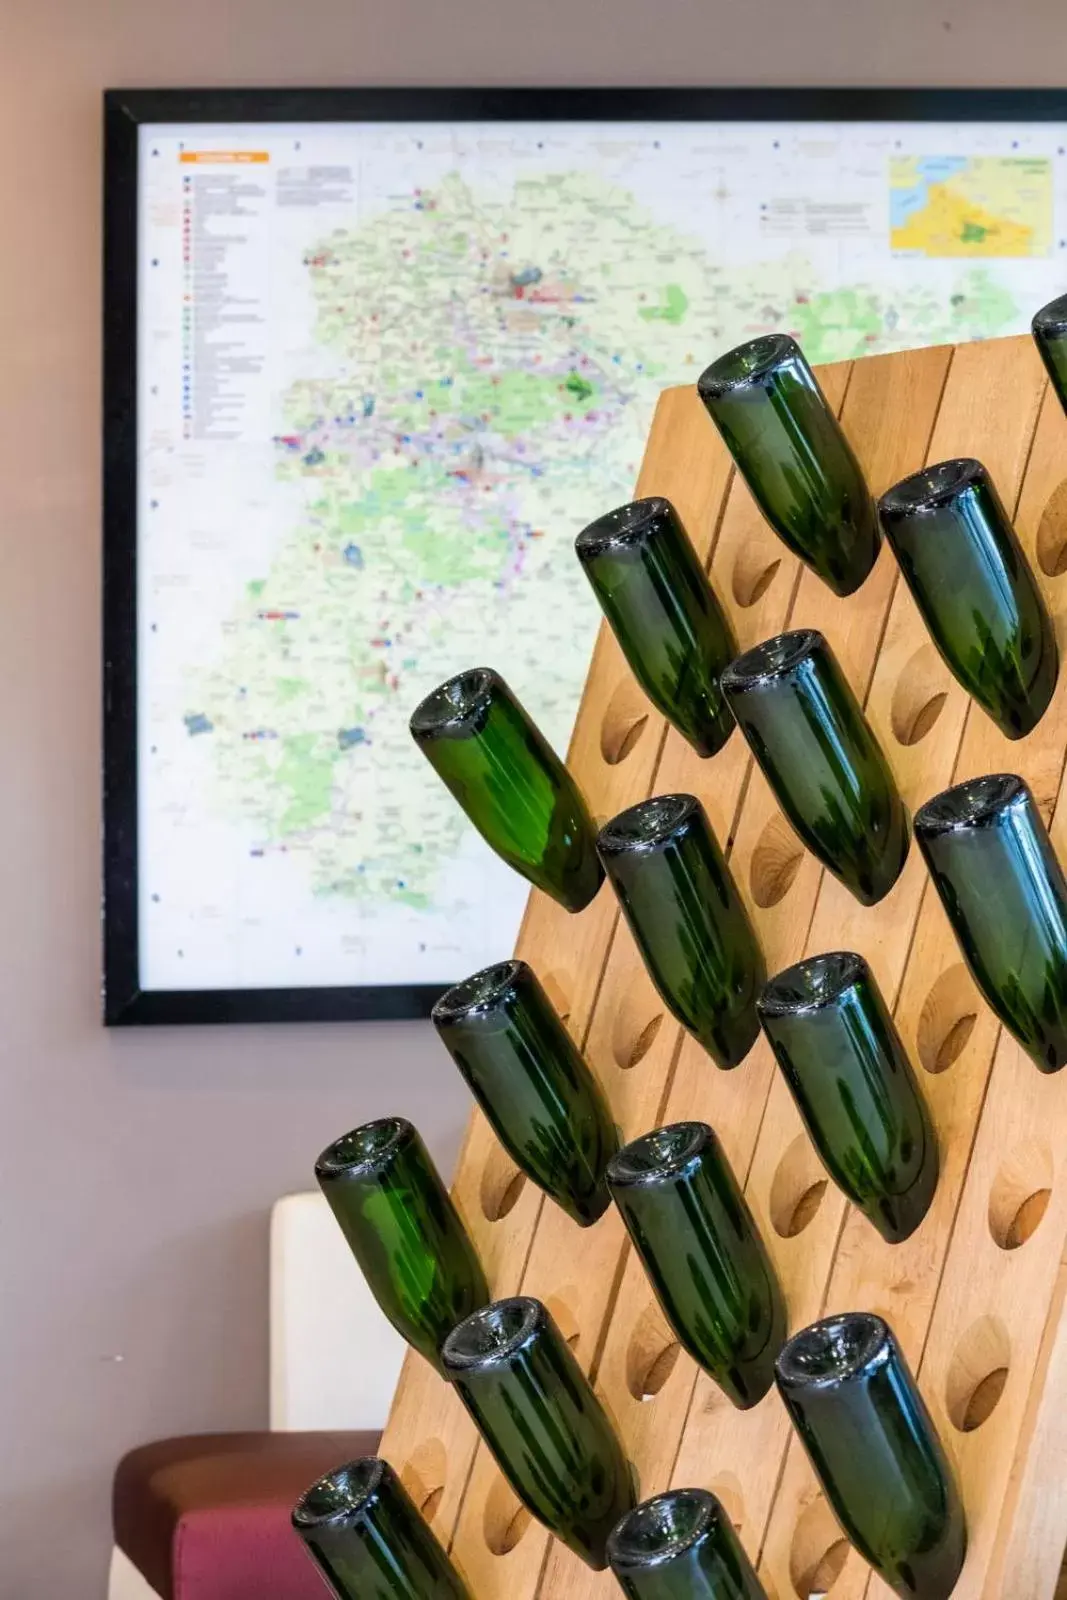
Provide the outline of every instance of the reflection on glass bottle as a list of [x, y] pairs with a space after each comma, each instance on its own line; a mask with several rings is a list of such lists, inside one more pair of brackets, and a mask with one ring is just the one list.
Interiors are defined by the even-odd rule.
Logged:
[[520, 1297], [498, 1301], [467, 1318], [447, 1338], [441, 1351], [445, 1370], [505, 1477], [533, 1515], [595, 1571], [606, 1566], [606, 1538], [622, 1514], [635, 1504], [631, 1472], [607, 1416], [550, 1314], [538, 1300]]
[[579, 534], [574, 548], [605, 615], [635, 675], [650, 700], [703, 757], [717, 753], [733, 730], [733, 720], [720, 692], [719, 676], [737, 651], [732, 630], [672, 504], [663, 497], [636, 500], [597, 519]]
[[953, 674], [1009, 739], [1021, 738], [1035, 726], [1048, 706], [1058, 678], [1058, 651], [1051, 617], [1004, 507], [986, 469], [975, 459], [956, 459], [930, 467], [898, 483], [879, 500], [882, 527], [937, 648]]
[[745, 1410], [758, 1402], [772, 1385], [775, 1359], [787, 1332], [786, 1310], [775, 1273], [735, 1177], [712, 1129], [702, 1122], [685, 1122], [658, 1129], [626, 1145], [607, 1168], [611, 1191], [665, 1315], [680, 1342], [737, 1407]]
[[761, 511], [785, 544], [840, 596], [851, 594], [865, 581], [878, 556], [880, 544], [876, 512], [859, 463], [799, 346], [789, 335], [771, 333], [738, 347], [716, 360], [698, 378], [697, 390]]
[[336, 1600], [472, 1600], [469, 1591], [387, 1461], [368, 1457], [355, 1460], [320, 1479], [305, 1492], [292, 1511], [292, 1523]]
[[619, 1144], [607, 1101], [532, 969], [524, 961], [512, 960], [487, 968], [446, 992], [433, 1008], [432, 1019], [438, 1033], [505, 1148], [520, 1167], [582, 1227], [596, 1221], [611, 1202], [604, 1178], [607, 1162]]
[[1053, 387], [1065, 409], [1067, 409], [1067, 294], [1060, 296], [1042, 308], [1032, 319], [1032, 333]]
[[366, 1123], [335, 1142], [318, 1158], [315, 1170], [317, 1179], [382, 1311], [407, 1341], [440, 1371], [440, 1345], [455, 1323], [489, 1300], [489, 1288], [475, 1250], [419, 1134], [406, 1119], [390, 1118]]
[[971, 973], [990, 1007], [1044, 1073], [1056, 1072], [1067, 1063], [1067, 884], [1031, 792], [1020, 776], [1000, 774], [968, 780], [932, 798], [915, 815], [916, 837]]
[[909, 818], [886, 759], [825, 637], [816, 630], [799, 630], [774, 637], [738, 657], [722, 676], [723, 690], [744, 735], [785, 814], [804, 844], [865, 906], [878, 902], [892, 889], [904, 865], [909, 847]]
[[766, 977], [765, 959], [699, 799], [685, 794], [654, 797], [620, 813], [600, 831], [597, 848], [650, 975], [668, 1008], [724, 1069], [736, 1066], [745, 1056], [759, 1033], [754, 1001]]
[[715, 1495], [701, 1488], [675, 1489], [646, 1500], [621, 1519], [608, 1540], [608, 1557], [613, 1573], [628, 1600], [766, 1600], [765, 1593], [723, 1507]]
[[448, 680], [421, 702], [409, 722], [413, 738], [485, 840], [505, 862], [571, 912], [580, 911], [593, 899], [603, 879], [596, 853], [594, 824], [575, 782], [502, 678], [491, 669], [473, 669]]
[[809, 1134], [832, 1179], [891, 1244], [907, 1238], [923, 1220], [936, 1188], [939, 1164], [936, 1133], [905, 1050], [871, 970], [861, 956], [850, 952], [836, 952], [805, 960], [780, 972], [765, 988], [757, 1005], [762, 1025]]
[[893, 1333], [880, 1317], [866, 1312], [829, 1317], [796, 1334], [781, 1351], [776, 1372], [779, 1391], [833, 1511], [850, 1541], [895, 1593], [910, 1600], [947, 1600], [955, 1585], [967, 1550], [964, 1514], [952, 1471], [924, 1403]]

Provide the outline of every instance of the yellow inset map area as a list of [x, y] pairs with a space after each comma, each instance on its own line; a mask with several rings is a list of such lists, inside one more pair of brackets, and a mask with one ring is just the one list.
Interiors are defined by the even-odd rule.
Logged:
[[911, 156], [890, 158], [890, 227], [893, 252], [932, 258], [966, 257], [1045, 257], [1051, 252], [1053, 229], [1053, 162], [1045, 157]]

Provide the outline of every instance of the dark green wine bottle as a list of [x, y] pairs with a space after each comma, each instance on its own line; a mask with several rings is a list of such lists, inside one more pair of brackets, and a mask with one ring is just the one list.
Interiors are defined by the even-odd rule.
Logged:
[[1034, 317], [1031, 324], [1033, 337], [1054, 389], [1065, 409], [1067, 409], [1067, 294], [1060, 296], [1042, 308]]
[[916, 837], [967, 964], [992, 1010], [1044, 1073], [1056, 1072], [1067, 1063], [1067, 884], [1031, 792], [1020, 776], [1001, 774], [968, 780], [932, 798], [915, 814]]
[[421, 702], [409, 722], [412, 736], [476, 828], [499, 856], [529, 881], [573, 913], [581, 910], [593, 899], [603, 879], [595, 848], [595, 827], [574, 780], [501, 677], [490, 669], [473, 669], [447, 681]]
[[595, 1571], [606, 1567], [606, 1538], [621, 1515], [635, 1504], [631, 1471], [605, 1412], [547, 1309], [537, 1300], [521, 1297], [498, 1301], [467, 1318], [449, 1336], [441, 1350], [445, 1370], [505, 1477], [533, 1515]]
[[576, 538], [575, 550], [605, 615], [635, 675], [650, 700], [703, 758], [715, 754], [724, 744], [735, 726], [718, 683], [722, 672], [737, 652], [733, 632], [671, 502], [656, 496], [627, 504], [595, 520]]
[[781, 634], [738, 657], [722, 676], [723, 690], [746, 739], [785, 814], [804, 844], [865, 906], [879, 902], [893, 887], [904, 865], [909, 847], [908, 815], [887, 762], [825, 637], [814, 629]]
[[609, 1164], [607, 1182], [665, 1315], [681, 1344], [740, 1410], [760, 1401], [773, 1382], [774, 1362], [788, 1331], [785, 1304], [772, 1266], [740, 1189], [713, 1130], [703, 1122], [685, 1122], [658, 1129], [628, 1144]]
[[431, 1021], [505, 1148], [523, 1170], [582, 1227], [597, 1221], [611, 1201], [605, 1181], [606, 1164], [618, 1147], [617, 1133], [605, 1097], [533, 971], [524, 961], [512, 960], [487, 968], [446, 992], [433, 1008]]
[[953, 674], [1008, 738], [1016, 739], [1031, 731], [1046, 710], [1058, 680], [1058, 651], [1052, 620], [1005, 509], [985, 468], [975, 459], [957, 459], [934, 465], [900, 482], [879, 500], [882, 528], [938, 650]]
[[355, 1460], [320, 1479], [305, 1492], [293, 1510], [291, 1522], [332, 1593], [340, 1600], [471, 1600], [470, 1592], [420, 1514], [393, 1469], [384, 1460], [368, 1457]]
[[644, 1501], [621, 1519], [608, 1540], [608, 1556], [613, 1573], [628, 1600], [766, 1600], [765, 1593], [725, 1511], [715, 1494], [699, 1488], [671, 1490]]
[[762, 1026], [810, 1136], [833, 1181], [891, 1244], [910, 1236], [924, 1217], [936, 1190], [939, 1164], [936, 1134], [908, 1057], [872, 972], [861, 956], [850, 952], [835, 952], [803, 961], [782, 971], [767, 984], [757, 1004]]
[[366, 1123], [335, 1142], [319, 1157], [315, 1169], [317, 1179], [382, 1311], [404, 1338], [440, 1372], [440, 1344], [457, 1322], [491, 1298], [487, 1282], [475, 1250], [420, 1136], [410, 1122], [398, 1117]]
[[658, 796], [623, 811], [602, 829], [596, 845], [646, 966], [665, 1004], [723, 1068], [733, 1068], [745, 1057], [760, 1031], [754, 1002], [767, 976], [763, 955], [701, 803], [693, 795]]
[[928, 1412], [893, 1333], [881, 1318], [867, 1312], [829, 1317], [796, 1334], [784, 1347], [777, 1364], [777, 1386], [831, 1507], [849, 1540], [895, 1593], [910, 1600], [948, 1600], [960, 1573], [967, 1547], [964, 1514], [951, 1469]]
[[861, 467], [798, 344], [786, 334], [770, 334], [735, 348], [715, 361], [697, 380], [698, 393], [757, 503], [776, 534], [839, 596], [851, 594], [865, 581], [877, 558], [880, 546], [877, 516]]

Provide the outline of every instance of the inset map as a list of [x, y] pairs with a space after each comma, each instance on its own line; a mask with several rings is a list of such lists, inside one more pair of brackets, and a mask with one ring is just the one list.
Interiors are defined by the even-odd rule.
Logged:
[[890, 159], [890, 223], [892, 252], [931, 258], [976, 257], [1047, 257], [1051, 251], [1053, 231], [1053, 164], [1050, 158], [967, 156], [899, 156]]

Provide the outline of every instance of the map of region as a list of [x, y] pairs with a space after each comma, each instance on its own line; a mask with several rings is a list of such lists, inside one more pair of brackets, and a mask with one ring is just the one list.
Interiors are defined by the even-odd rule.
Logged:
[[932, 257], [1044, 257], [1050, 253], [1053, 231], [1053, 165], [1050, 159], [965, 156], [912, 156], [892, 159], [890, 169], [892, 250]]

